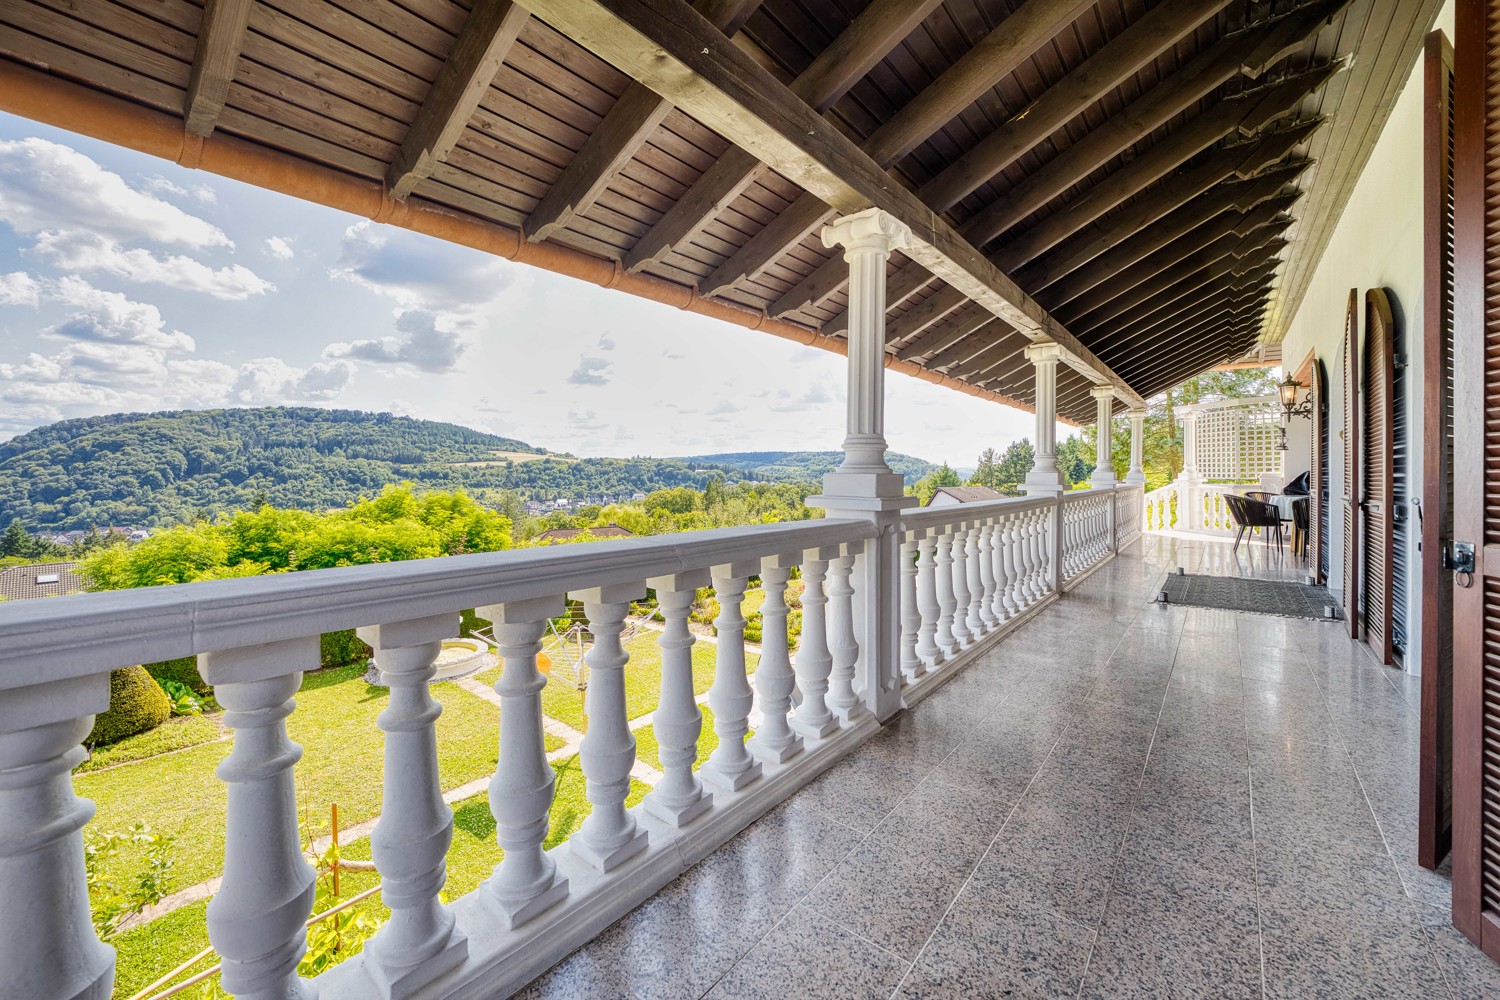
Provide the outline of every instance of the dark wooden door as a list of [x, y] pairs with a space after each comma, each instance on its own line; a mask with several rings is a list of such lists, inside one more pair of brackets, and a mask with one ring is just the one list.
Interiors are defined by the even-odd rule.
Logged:
[[1424, 206], [1423, 425], [1419, 431], [1424, 473], [1419, 492], [1413, 499], [1417, 517], [1422, 587], [1420, 659], [1421, 689], [1418, 864], [1434, 870], [1450, 852], [1452, 829], [1453, 649], [1453, 576], [1445, 558], [1452, 530], [1453, 388], [1453, 49], [1442, 32], [1437, 30], [1427, 37], [1424, 60]]
[[1454, 561], [1463, 560], [1463, 546], [1472, 545], [1472, 572], [1455, 567], [1454, 611], [1453, 924], [1493, 958], [1500, 959], [1500, 6], [1486, 0], [1459, 0], [1456, 21], [1454, 151], [1455, 175], [1454, 362], [1456, 423], [1454, 445]]
[[1343, 364], [1343, 514], [1343, 600], [1346, 625], [1349, 634], [1354, 637], [1361, 636], [1360, 604], [1359, 513], [1361, 484], [1360, 467], [1361, 448], [1360, 439], [1361, 426], [1359, 347], [1358, 329], [1359, 305], [1357, 289], [1350, 289], [1342, 346]]
[[1365, 297], [1364, 347], [1360, 354], [1360, 485], [1358, 528], [1363, 630], [1367, 641], [1383, 665], [1392, 662], [1392, 625], [1393, 471], [1392, 467], [1394, 407], [1393, 402], [1394, 320], [1387, 292], [1380, 288], [1368, 290]]
[[1328, 549], [1329, 545], [1330, 504], [1328, 491], [1329, 473], [1329, 436], [1327, 370], [1322, 358], [1315, 358], [1312, 366], [1311, 395], [1313, 402], [1313, 449], [1310, 480], [1310, 547], [1312, 572], [1318, 585], [1326, 585], [1329, 571]]

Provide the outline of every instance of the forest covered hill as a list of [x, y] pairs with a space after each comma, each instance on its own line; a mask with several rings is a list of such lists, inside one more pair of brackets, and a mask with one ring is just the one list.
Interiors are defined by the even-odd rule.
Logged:
[[[815, 483], [842, 458], [837, 452], [766, 452], [680, 458], [582, 458], [551, 454], [525, 443], [452, 424], [379, 413], [314, 408], [268, 407], [117, 414], [65, 421], [42, 427], [0, 444], [0, 527], [16, 519], [27, 529], [78, 530], [111, 525], [155, 528], [268, 504], [311, 511], [348, 506], [402, 480], [433, 488], [464, 488], [482, 502], [496, 502], [505, 490], [530, 500], [629, 495], [682, 486], [701, 488], [712, 478]], [[913, 480], [932, 466], [919, 460], [892, 455], [893, 466]]]

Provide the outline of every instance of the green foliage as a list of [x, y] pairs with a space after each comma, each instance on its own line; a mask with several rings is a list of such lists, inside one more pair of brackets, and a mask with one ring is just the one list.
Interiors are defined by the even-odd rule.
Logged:
[[198, 671], [196, 657], [189, 656], [172, 660], [144, 665], [144, 669], [165, 688], [168, 682], [174, 682], [187, 687], [200, 697], [211, 696], [213, 687], [204, 681]]
[[[127, 833], [98, 831], [92, 827], [86, 829], [84, 839], [86, 881], [95, 932], [105, 941], [115, 934], [125, 920], [160, 901], [168, 892], [168, 875], [173, 865], [172, 850], [173, 838], [152, 831], [148, 825], [138, 822]], [[126, 845], [134, 845], [142, 858], [137, 868], [127, 878], [110, 878], [105, 875], [106, 863], [116, 858]]]
[[178, 681], [170, 680], [157, 681], [167, 695], [170, 701], [171, 714], [175, 716], [196, 715], [201, 714], [204, 709], [203, 705], [192, 689]]
[[920, 479], [913, 485], [912, 490], [924, 506], [929, 502], [939, 487], [954, 487], [962, 485], [962, 481], [956, 471], [945, 463]]
[[[714, 454], [688, 457], [682, 460], [696, 467], [720, 467], [746, 472], [754, 479], [786, 482], [801, 481], [820, 483], [824, 475], [835, 470], [845, 458], [841, 451], [822, 452], [758, 452]], [[908, 487], [935, 469], [934, 464], [903, 454], [887, 451], [885, 460], [891, 469], [902, 474]]]
[[320, 667], [325, 668], [335, 668], [363, 662], [373, 654], [372, 648], [358, 638], [355, 629], [350, 629], [323, 634], [320, 638]]
[[4, 533], [0, 535], [0, 558], [14, 559], [21, 563], [61, 558], [68, 554], [67, 548], [33, 536], [24, 529], [18, 520], [12, 519]]
[[110, 708], [96, 717], [93, 728], [84, 742], [91, 746], [112, 744], [124, 738], [157, 727], [171, 716], [171, 702], [163, 690], [141, 666], [132, 666], [110, 672]]
[[172, 718], [156, 728], [121, 740], [111, 745], [93, 749], [88, 759], [74, 771], [80, 774], [137, 761], [216, 740], [222, 735], [218, 725], [213, 718], [201, 714]]

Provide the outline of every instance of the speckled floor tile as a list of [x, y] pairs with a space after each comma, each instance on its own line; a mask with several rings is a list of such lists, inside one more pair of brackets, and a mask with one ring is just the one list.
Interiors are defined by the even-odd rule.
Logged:
[[796, 800], [819, 809], [828, 816], [862, 833], [867, 833], [909, 793], [929, 770], [930, 766], [866, 755], [862, 746], [859, 751], [839, 763], [794, 795]]
[[1444, 974], [1452, 993], [1453, 1000], [1492, 1000], [1500, 995], [1500, 966], [1482, 952], [1460, 932], [1451, 926], [1451, 918], [1447, 908], [1425, 910], [1421, 920], [1432, 946], [1433, 953]]
[[896, 996], [908, 1000], [936, 1000], [940, 998], [1045, 998], [1071, 996], [1076, 991], [1094, 935], [1090, 929], [1047, 910], [971, 884], [956, 901], [920, 955]]
[[1366, 918], [1356, 921], [1306, 920], [1295, 924], [1263, 926], [1262, 937], [1265, 960], [1265, 984], [1267, 1000], [1355, 1000], [1424, 1000], [1451, 995], [1425, 929], [1412, 923], [1382, 923]]
[[706, 995], [709, 1000], [786, 1000], [794, 997], [800, 1000], [878, 1000], [889, 996], [908, 968], [909, 963], [800, 908], [789, 915], [741, 959]]

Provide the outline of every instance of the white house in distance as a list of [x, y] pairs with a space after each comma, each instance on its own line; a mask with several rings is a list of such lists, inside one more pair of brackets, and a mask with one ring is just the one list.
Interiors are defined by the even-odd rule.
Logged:
[[[447, 0], [9, 0], [0, 7], [0, 110], [849, 358], [844, 460], [811, 501], [824, 519], [0, 604], [0, 998], [106, 1000], [116, 956], [92, 931], [82, 837], [91, 815], [69, 776], [116, 667], [193, 655], [236, 732], [222, 775], [228, 800], [223, 878], [205, 917], [226, 991], [253, 1000], [411, 998], [991, 996], [1500, 996], [1500, 757], [1500, 321], [1500, 6], [1488, 0]], [[322, 632], [359, 627], [393, 680], [374, 854], [389, 919], [359, 955], [304, 983], [297, 974], [317, 879], [301, 853], [288, 718]], [[1199, 534], [1225, 484], [1189, 473], [1159, 507], [1183, 515], [1187, 538], [1146, 532], [1141, 444], [1148, 399], [1265, 344], [1281, 349], [1286, 476], [1310, 473], [1309, 560]], [[883, 460], [886, 369], [1036, 414], [1026, 496], [915, 507]], [[438, 646], [470, 607], [492, 622], [505, 664], [490, 807], [504, 859], [479, 889], [443, 898], [451, 832], [425, 688]], [[538, 640], [573, 599], [594, 635], [582, 769], [590, 812], [574, 835], [546, 847], [554, 784], [546, 750]], [[1342, 620], [1151, 602], [1178, 565], [1226, 595], [1326, 583]], [[1055, 462], [1058, 420], [1108, 429], [1122, 416], [1133, 425], [1131, 468], [1116, 482], [1105, 432], [1091, 488], [1068, 491]], [[649, 589], [660, 604], [660, 671], [633, 670], [619, 635]], [[656, 686], [650, 792], [627, 808], [641, 758], [629, 705], [644, 672]], [[711, 652], [694, 646], [687, 620], [703, 587], [719, 601]], [[708, 651], [714, 750], [705, 754], [694, 668]], [[762, 637], [748, 671], [743, 594], [759, 578]], [[783, 626], [792, 571], [804, 585], [796, 653]]]
[[988, 487], [972, 486], [948, 487], [937, 487], [924, 507], [945, 507], [963, 504], [993, 501], [1003, 499], [1002, 494]]

